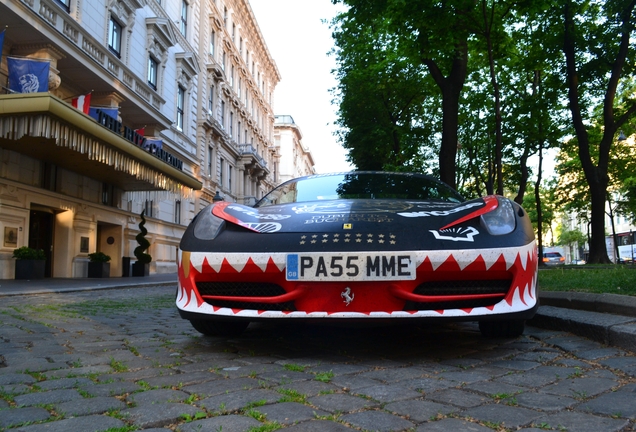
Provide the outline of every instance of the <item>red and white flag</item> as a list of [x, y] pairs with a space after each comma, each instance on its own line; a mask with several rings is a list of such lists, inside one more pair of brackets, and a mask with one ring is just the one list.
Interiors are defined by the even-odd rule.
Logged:
[[74, 107], [88, 115], [89, 113], [91, 97], [91, 93], [88, 93], [88, 94], [77, 97], [72, 99], [72, 104]]

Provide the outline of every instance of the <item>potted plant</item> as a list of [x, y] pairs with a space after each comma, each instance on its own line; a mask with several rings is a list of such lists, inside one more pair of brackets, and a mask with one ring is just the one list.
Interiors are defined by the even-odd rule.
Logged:
[[46, 258], [44, 251], [40, 249], [36, 249], [25, 246], [13, 250], [13, 257], [16, 258], [15, 265], [15, 279], [21, 279], [25, 280], [32, 279], [44, 279]]
[[110, 263], [111, 257], [107, 255], [102, 252], [95, 252], [88, 255], [89, 259], [88, 268], [88, 278], [106, 278], [110, 277]]
[[145, 210], [142, 210], [141, 215], [141, 221], [139, 224], [140, 233], [136, 237], [137, 243], [140, 245], [134, 249], [134, 254], [137, 260], [133, 265], [133, 269], [132, 270], [133, 276], [149, 276], [149, 265], [152, 259], [151, 255], [144, 252], [150, 247], [150, 242], [145, 237], [148, 231], [144, 226], [146, 222], [145, 215]]

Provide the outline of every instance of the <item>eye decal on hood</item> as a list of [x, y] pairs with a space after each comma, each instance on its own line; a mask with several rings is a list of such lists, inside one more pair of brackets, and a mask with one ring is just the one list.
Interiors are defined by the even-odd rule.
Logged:
[[466, 227], [464, 228], [454, 228], [439, 230], [428, 230], [433, 234], [436, 239], [441, 240], [459, 241], [468, 242], [474, 242], [474, 237], [480, 233], [476, 228], [472, 227]]

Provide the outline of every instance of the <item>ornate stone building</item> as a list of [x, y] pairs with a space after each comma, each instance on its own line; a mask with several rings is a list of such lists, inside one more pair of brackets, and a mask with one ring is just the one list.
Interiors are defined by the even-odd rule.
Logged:
[[315, 174], [314, 163], [310, 150], [302, 142], [302, 132], [290, 115], [277, 115], [275, 118], [274, 130], [275, 128], [275, 144], [280, 155], [279, 167], [278, 171], [281, 183], [282, 182], [295, 178], [308, 175]]
[[[152, 272], [176, 272], [176, 251], [181, 235], [195, 214], [219, 192], [223, 199], [248, 203], [261, 196], [279, 181], [277, 169], [279, 155], [274, 144], [273, 92], [281, 77], [264, 41], [247, 0], [4, 0], [0, 5], [1, 24], [5, 26], [0, 75], [3, 84], [10, 80], [9, 59], [46, 61], [49, 65], [48, 90], [29, 94], [5, 87], [0, 96], [0, 279], [14, 278], [12, 250], [23, 245], [43, 249], [47, 256], [47, 277], [86, 277], [89, 252], [102, 251], [112, 257], [111, 277], [127, 273], [125, 257], [133, 257], [142, 209], [146, 213]], [[85, 113], [80, 105], [90, 97], [91, 112]]]

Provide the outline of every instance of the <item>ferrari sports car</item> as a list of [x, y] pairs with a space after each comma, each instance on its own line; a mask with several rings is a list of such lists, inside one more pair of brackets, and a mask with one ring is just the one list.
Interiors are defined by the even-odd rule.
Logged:
[[365, 172], [360, 171], [298, 178], [281, 184], [252, 207], [230, 202], [217, 202], [203, 209], [189, 225], [180, 243], [176, 305], [182, 318], [188, 319], [196, 330], [207, 335], [239, 335], [251, 322], [267, 320], [303, 320], [323, 322], [396, 322], [433, 320], [477, 321], [483, 336], [515, 337], [523, 333], [525, 321], [534, 315], [538, 307], [537, 284], [537, 249], [530, 220], [526, 212], [514, 202], [499, 195], [466, 200], [447, 185], [429, 176], [410, 173]]

